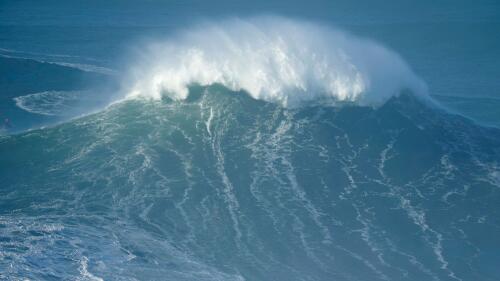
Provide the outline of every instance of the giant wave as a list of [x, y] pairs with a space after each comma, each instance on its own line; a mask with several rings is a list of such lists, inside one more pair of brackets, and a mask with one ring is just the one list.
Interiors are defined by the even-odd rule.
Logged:
[[[142, 50], [124, 87], [128, 98], [95, 113], [48, 128], [0, 137], [0, 279], [13, 280], [247, 280], [335, 281], [367, 280], [496, 280], [499, 275], [500, 215], [500, 130], [482, 127], [466, 119], [427, 105], [425, 85], [397, 55], [375, 43], [318, 25], [268, 17], [260, 21], [227, 21], [205, 29], [194, 28]], [[61, 114], [57, 108], [73, 102], [59, 99], [63, 91], [33, 94], [17, 100], [29, 110], [47, 114]], [[332, 103], [349, 103], [345, 106], [331, 107]]]

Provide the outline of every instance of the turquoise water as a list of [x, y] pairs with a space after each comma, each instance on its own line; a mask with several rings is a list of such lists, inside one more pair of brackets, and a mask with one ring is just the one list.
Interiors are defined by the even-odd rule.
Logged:
[[1, 1], [0, 10], [0, 280], [496, 280], [500, 279], [500, 122], [498, 6], [495, 2], [468, 3], [382, 2], [365, 3], [312, 1], [306, 5], [299, 2], [165, 2], [159, 1], [61, 2]]

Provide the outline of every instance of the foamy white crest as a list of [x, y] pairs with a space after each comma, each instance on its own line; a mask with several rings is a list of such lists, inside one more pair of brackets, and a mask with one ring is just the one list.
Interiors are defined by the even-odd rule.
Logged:
[[234, 91], [244, 90], [254, 98], [269, 101], [278, 102], [285, 106], [294, 106], [306, 101], [321, 99], [337, 101], [350, 101], [365, 105], [377, 105], [406, 89], [418, 94], [425, 93], [425, 85], [412, 71], [399, 55], [374, 42], [356, 37], [335, 29], [316, 24], [274, 17], [246, 20], [234, 19], [197, 26], [163, 42], [152, 44], [140, 55], [139, 63], [131, 69], [133, 84], [128, 96], [144, 96], [159, 99], [163, 93], [174, 99], [185, 99], [188, 95], [188, 86], [195, 83], [204, 86], [215, 84], [221, 84]]

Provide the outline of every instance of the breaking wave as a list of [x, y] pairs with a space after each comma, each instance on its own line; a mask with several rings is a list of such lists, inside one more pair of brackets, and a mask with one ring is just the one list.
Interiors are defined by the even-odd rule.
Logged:
[[[203, 29], [196, 27], [144, 49], [130, 73], [127, 96], [135, 97], [82, 116], [90, 108], [98, 108], [112, 99], [105, 90], [45, 91], [13, 98], [17, 106], [35, 117], [58, 120], [79, 116], [57, 125], [0, 137], [0, 280], [89, 280], [262, 281], [443, 280], [497, 280], [500, 275], [500, 209], [500, 130], [480, 126], [464, 118], [428, 106], [417, 97], [427, 97], [425, 85], [398, 55], [375, 43], [324, 26], [278, 18], [260, 18], [247, 21], [227, 20]], [[340, 102], [379, 106], [322, 106]], [[313, 106], [294, 106], [314, 102]]]
[[179, 33], [168, 40], [153, 43], [141, 50], [136, 63], [132, 67], [127, 81], [134, 81], [128, 86], [128, 97], [141, 96], [157, 99], [164, 95], [176, 100], [185, 99], [189, 94], [188, 85], [195, 84], [205, 86], [213, 84], [221, 84], [231, 90], [236, 91], [244, 90], [254, 98], [279, 103], [285, 106], [295, 106], [305, 102], [320, 100], [339, 102], [354, 102], [360, 105], [378, 105], [404, 90], [409, 90], [419, 96], [426, 96], [426, 85], [410, 68], [399, 55], [375, 42], [357, 37], [336, 29], [317, 24], [276, 17], [262, 17], [249, 20], [233, 19], [197, 26]]

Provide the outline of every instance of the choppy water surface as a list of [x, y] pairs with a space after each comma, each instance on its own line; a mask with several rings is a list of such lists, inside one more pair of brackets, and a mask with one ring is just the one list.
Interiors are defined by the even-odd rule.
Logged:
[[129, 101], [114, 106], [100, 113], [52, 128], [1, 138], [0, 147], [2, 156], [1, 167], [1, 264], [4, 278], [56, 279], [115, 280], [487, 280], [494, 280], [498, 274], [499, 221], [497, 207], [500, 199], [499, 130], [479, 127], [460, 117], [452, 116], [423, 105], [410, 96], [396, 97], [378, 109], [350, 106], [340, 108], [315, 106], [299, 109], [288, 109], [216, 87], [197, 89], [191, 100], [185, 102], [159, 101]]

